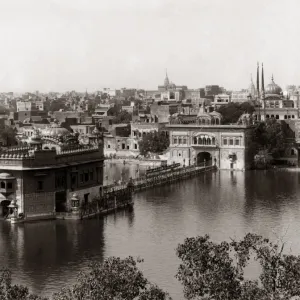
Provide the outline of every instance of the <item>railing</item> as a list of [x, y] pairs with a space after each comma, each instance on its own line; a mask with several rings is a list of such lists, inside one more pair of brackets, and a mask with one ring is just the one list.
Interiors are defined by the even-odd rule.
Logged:
[[[211, 161], [207, 161], [195, 166], [188, 166], [179, 168], [177, 164], [171, 168], [160, 168], [163, 172], [156, 172], [149, 175], [153, 176], [141, 177], [131, 180], [127, 183], [123, 185], [117, 185], [113, 184], [103, 187], [103, 194], [101, 197], [93, 199], [92, 201], [82, 205], [78, 211], [78, 218], [83, 219], [101, 214], [124, 207], [132, 205], [132, 193], [140, 191], [156, 186], [169, 183], [186, 178], [194, 176], [199, 173], [209, 170], [213, 170], [216, 166], [212, 166]], [[73, 216], [68, 211], [64, 216]], [[159, 168], [154, 168], [158, 170]]]
[[153, 173], [169, 170], [172, 170], [179, 167], [180, 165], [180, 163], [175, 163], [175, 164], [163, 166], [155, 168], [153, 168], [146, 170], [146, 175]]

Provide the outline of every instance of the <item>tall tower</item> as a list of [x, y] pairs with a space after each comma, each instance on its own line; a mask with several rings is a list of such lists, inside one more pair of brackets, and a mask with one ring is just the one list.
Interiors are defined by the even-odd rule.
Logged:
[[165, 89], [168, 89], [169, 83], [170, 85], [167, 72], [167, 68], [166, 70], [166, 76], [164, 81], [164, 85]]
[[261, 82], [262, 86], [261, 87], [263, 95], [264, 93], [264, 75], [263, 62], [262, 65], [262, 75]]
[[256, 82], [257, 86], [256, 89], [257, 87], [257, 95], [258, 99], [260, 96], [259, 81], [259, 63], [257, 63], [257, 84]]

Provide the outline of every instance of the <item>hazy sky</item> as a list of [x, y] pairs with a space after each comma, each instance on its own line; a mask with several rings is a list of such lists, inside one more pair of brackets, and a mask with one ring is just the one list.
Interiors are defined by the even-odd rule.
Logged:
[[153, 89], [163, 82], [167, 67], [170, 80], [179, 85], [186, 85], [190, 88], [198, 88], [208, 84], [218, 84], [228, 89], [248, 88], [251, 72], [255, 82], [257, 61], [265, 63], [265, 83], [270, 82], [270, 76], [274, 73], [275, 82], [283, 87], [287, 84], [300, 84], [300, 0], [146, 0], [0, 0], [0, 91], [65, 91], [74, 89], [78, 91], [93, 91], [106, 87], [116, 88], [125, 87]]

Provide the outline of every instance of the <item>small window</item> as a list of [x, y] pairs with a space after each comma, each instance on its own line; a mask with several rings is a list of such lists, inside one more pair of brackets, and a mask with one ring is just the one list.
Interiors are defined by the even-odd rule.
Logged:
[[110, 144], [109, 145], [108, 143], [107, 148], [110, 148]]
[[235, 145], [238, 146], [240, 145], [240, 140], [236, 139], [235, 141]]
[[177, 144], [177, 138], [174, 138], [173, 141], [174, 144]]
[[183, 144], [186, 144], [187, 143], [185, 138], [184, 140], [183, 138]]
[[71, 177], [71, 181], [72, 185], [75, 185], [76, 183], [76, 175], [74, 175]]
[[1, 182], [1, 188], [4, 189], [5, 187], [5, 182]]
[[178, 140], [178, 144], [182, 144], [182, 139], [180, 137]]
[[13, 187], [12, 183], [10, 182], [7, 183], [7, 188], [10, 189], [14, 188]]
[[84, 180], [85, 182], [89, 181], [89, 173], [85, 173], [84, 176]]
[[137, 144], [134, 144], [134, 149], [137, 149]]
[[45, 188], [43, 186], [44, 182], [42, 181], [38, 181], [37, 184], [37, 190], [39, 191], [41, 191]]
[[233, 145], [233, 139], [230, 139], [229, 141], [229, 145]]
[[223, 145], [227, 145], [227, 139], [223, 139]]

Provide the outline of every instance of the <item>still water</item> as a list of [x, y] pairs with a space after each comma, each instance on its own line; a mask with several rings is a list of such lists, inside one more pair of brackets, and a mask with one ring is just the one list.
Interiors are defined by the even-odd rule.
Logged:
[[[279, 235], [285, 235], [285, 240], [289, 242], [288, 248], [300, 254], [300, 193], [298, 189], [300, 178], [300, 170], [288, 170], [256, 171], [238, 172], [222, 171], [204, 174], [198, 177], [134, 195], [135, 204], [133, 212], [123, 211], [103, 218], [77, 222], [65, 221], [51, 221], [13, 225], [4, 222], [0, 222], [0, 256], [1, 266], [11, 268], [16, 282], [28, 285], [32, 291], [47, 296], [62, 287], [68, 286], [75, 281], [78, 272], [86, 269], [91, 260], [101, 261], [108, 256], [140, 256], [146, 261], [140, 266], [147, 278], [169, 292], [174, 300], [183, 300], [181, 284], [174, 278], [179, 262], [175, 253], [175, 247], [187, 237], [209, 233], [214, 241], [221, 241], [230, 237], [241, 237], [248, 232], [255, 232], [274, 239]], [[133, 176], [136, 172], [136, 166], [107, 165], [108, 181], [113, 180], [123, 171], [123, 176]]]

